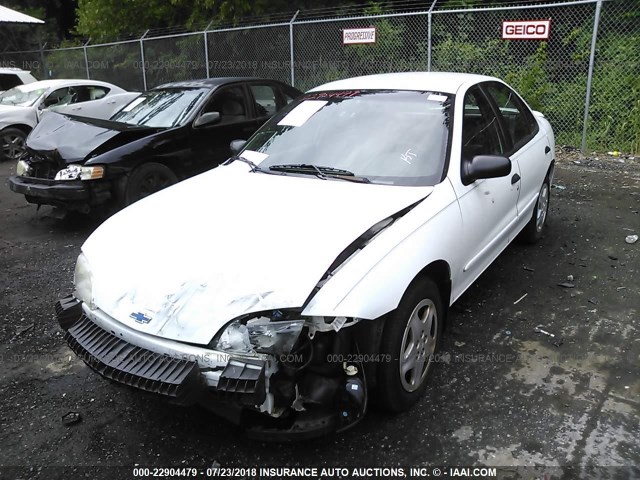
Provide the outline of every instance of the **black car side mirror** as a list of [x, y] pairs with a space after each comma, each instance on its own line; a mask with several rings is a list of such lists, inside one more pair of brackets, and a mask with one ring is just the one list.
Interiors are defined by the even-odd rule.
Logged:
[[510, 174], [512, 169], [511, 160], [507, 157], [496, 155], [477, 155], [469, 161], [463, 161], [462, 170], [462, 179], [464, 184], [468, 185], [479, 179], [504, 177]]
[[194, 121], [193, 126], [196, 127], [213, 124], [220, 121], [221, 116], [219, 112], [208, 112], [203, 114]]
[[230, 150], [232, 155], [238, 155], [240, 151], [244, 148], [247, 143], [247, 140], [237, 139], [230, 142]]

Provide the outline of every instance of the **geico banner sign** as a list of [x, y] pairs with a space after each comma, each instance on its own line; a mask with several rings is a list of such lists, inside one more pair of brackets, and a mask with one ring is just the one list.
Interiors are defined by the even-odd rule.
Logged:
[[544, 40], [549, 38], [550, 30], [550, 20], [535, 20], [533, 21], [503, 21], [502, 28], [502, 39], [527, 39]]

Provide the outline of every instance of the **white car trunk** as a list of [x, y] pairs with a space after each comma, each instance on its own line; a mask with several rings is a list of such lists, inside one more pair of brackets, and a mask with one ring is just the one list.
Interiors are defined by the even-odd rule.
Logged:
[[314, 287], [340, 252], [375, 223], [429, 195], [433, 187], [406, 187], [360, 184], [343, 181], [321, 180], [314, 177], [280, 176], [248, 172], [246, 164], [235, 162], [181, 183], [133, 205], [109, 219], [88, 239], [83, 248], [93, 271], [93, 296], [96, 306], [119, 321], [137, 330], [166, 338], [206, 345], [221, 327], [237, 316], [253, 312], [302, 306]]

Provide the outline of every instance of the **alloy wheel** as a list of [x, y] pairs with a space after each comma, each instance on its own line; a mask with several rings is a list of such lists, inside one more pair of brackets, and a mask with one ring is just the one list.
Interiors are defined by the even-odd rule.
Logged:
[[429, 299], [424, 299], [418, 303], [409, 317], [402, 340], [399, 365], [401, 382], [403, 388], [408, 392], [412, 392], [418, 389], [425, 379], [437, 345], [438, 317], [435, 304]]

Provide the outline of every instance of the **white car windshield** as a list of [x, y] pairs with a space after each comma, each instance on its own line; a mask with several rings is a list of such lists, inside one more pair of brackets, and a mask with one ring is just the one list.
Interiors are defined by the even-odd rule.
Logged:
[[183, 124], [207, 93], [208, 89], [188, 88], [168, 88], [152, 90], [142, 94], [127, 105], [121, 110], [112, 116], [111, 120], [132, 125], [165, 128], [170, 128]]
[[370, 182], [399, 185], [434, 185], [442, 181], [451, 131], [453, 95], [432, 92], [375, 90], [368, 91], [312, 92], [275, 116], [250, 139], [241, 155], [259, 164], [260, 168], [292, 173], [307, 169], [311, 174], [332, 173], [362, 177]]
[[45, 92], [46, 88], [33, 87], [29, 85], [21, 85], [6, 91], [0, 94], [0, 105], [11, 105], [27, 107], [33, 106], [37, 101]]

